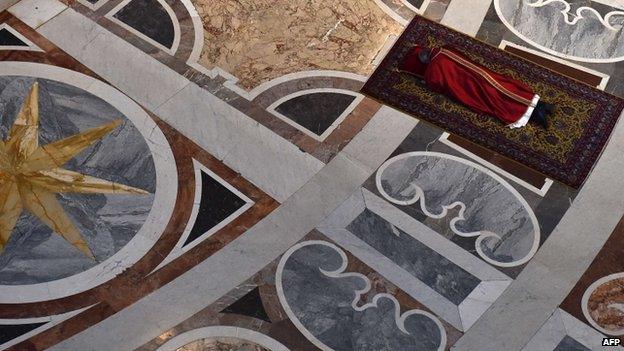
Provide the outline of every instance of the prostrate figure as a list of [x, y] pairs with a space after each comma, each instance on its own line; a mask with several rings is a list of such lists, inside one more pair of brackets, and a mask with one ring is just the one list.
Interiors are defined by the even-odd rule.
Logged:
[[460, 102], [476, 112], [493, 116], [499, 119], [511, 128], [519, 128], [524, 126], [530, 121], [548, 128], [547, 116], [553, 112], [554, 106], [541, 101], [539, 95], [535, 94], [529, 86], [519, 81], [492, 71], [471, 61], [452, 48], [444, 47], [431, 49], [417, 45], [406, 55], [399, 69], [423, 79], [428, 88], [438, 93], [443, 94]]

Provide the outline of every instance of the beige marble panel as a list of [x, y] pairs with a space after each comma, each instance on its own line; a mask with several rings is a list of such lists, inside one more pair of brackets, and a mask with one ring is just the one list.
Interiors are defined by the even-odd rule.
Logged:
[[265, 81], [293, 72], [316, 69], [344, 71], [364, 75], [369, 75], [373, 71], [372, 61], [385, 42], [389, 35], [398, 35], [403, 30], [401, 26], [381, 10], [373, 0], [211, 0], [192, 0], [202, 19], [205, 31], [204, 46], [199, 63], [210, 69], [217, 66], [240, 78], [239, 85], [247, 89], [252, 88]]

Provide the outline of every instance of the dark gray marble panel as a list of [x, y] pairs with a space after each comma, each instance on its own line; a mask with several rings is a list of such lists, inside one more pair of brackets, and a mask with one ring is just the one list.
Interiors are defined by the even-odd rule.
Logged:
[[29, 46], [8, 30], [4, 28], [0, 30], [0, 46]]
[[459, 305], [479, 284], [480, 280], [463, 269], [401, 230], [395, 227], [376, 214], [367, 209], [345, 228], [388, 258], [455, 304]]
[[205, 172], [201, 172], [202, 185], [199, 209], [196, 220], [189, 235], [184, 245], [187, 245], [217, 225], [245, 205], [247, 203], [238, 196]]
[[583, 345], [574, 339], [567, 335], [566, 335], [557, 346], [553, 351], [590, 351], [592, 350], [588, 348]]
[[[126, 121], [110, 133], [67, 163], [64, 168], [85, 174], [143, 189], [152, 194], [146, 195], [96, 194], [57, 194], [58, 199], [86, 241], [99, 263], [111, 256], [128, 243], [141, 227], [151, 209], [156, 183], [155, 169], [151, 153], [140, 132], [117, 110], [101, 99], [80, 89], [60, 82], [38, 79], [40, 87], [40, 113], [39, 144], [43, 145], [107, 123], [120, 118]], [[0, 284], [34, 284], [66, 277], [80, 272], [97, 264], [82, 253], [28, 212], [23, 212], [4, 251], [0, 255]], [[5, 140], [18, 111], [35, 79], [28, 77], [0, 76], [0, 139]]]
[[226, 313], [242, 315], [262, 320], [270, 323], [271, 321], [264, 307], [259, 288], [258, 286], [221, 311], [220, 313]]
[[174, 41], [174, 25], [170, 16], [160, 3], [156, 0], [132, 0], [124, 7], [113, 16], [151, 39], [167, 48], [172, 48]]
[[406, 0], [409, 4], [413, 5], [415, 8], [420, 9], [424, 1], [425, 0]]
[[282, 103], [275, 110], [312, 132], [320, 136], [330, 127], [354, 100], [355, 96], [346, 94], [327, 92], [321, 92], [303, 95], [293, 98]]
[[404, 327], [407, 333], [398, 328], [401, 322], [397, 318], [398, 301], [384, 293], [372, 298], [377, 303], [361, 310], [356, 310], [353, 304], [364, 305], [359, 299], [368, 287], [368, 279], [361, 275], [352, 273], [343, 273], [343, 266], [346, 262], [339, 249], [315, 242], [309, 242], [282, 258], [283, 270], [281, 280], [286, 305], [308, 332], [325, 345], [336, 351], [375, 351], [438, 350], [445, 337], [440, 330], [441, 326], [428, 315], [422, 314], [415, 310], [405, 312]]
[[0, 344], [3, 344], [7, 342], [25, 334], [47, 323], [45, 322], [38, 323], [19, 324], [9, 325], [0, 325]]
[[[497, 14], [494, 4], [491, 4], [482, 23], [480, 28], [475, 37], [481, 40], [494, 46], [498, 46], [503, 39], [504, 35], [509, 32], [508, 28], [503, 24]], [[529, 44], [525, 44], [525, 46]]]

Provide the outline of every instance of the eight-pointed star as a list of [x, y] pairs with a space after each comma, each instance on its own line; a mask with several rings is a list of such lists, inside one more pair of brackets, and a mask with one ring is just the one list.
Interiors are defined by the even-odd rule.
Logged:
[[104, 193], [147, 194], [144, 190], [108, 181], [61, 168], [66, 163], [95, 142], [102, 138], [120, 124], [122, 120], [116, 120], [112, 122], [43, 146], [39, 146], [39, 124], [38, 83], [34, 83], [11, 128], [6, 141], [0, 141], [0, 250], [4, 249], [23, 210], [30, 212], [50, 228], [88, 256], [93, 259], [93, 254], [81, 235], [56, 198], [56, 193]]

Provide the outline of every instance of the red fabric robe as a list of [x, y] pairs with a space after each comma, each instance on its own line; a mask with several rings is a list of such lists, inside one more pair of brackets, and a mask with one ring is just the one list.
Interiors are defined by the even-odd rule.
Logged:
[[515, 127], [525, 125], [539, 98], [527, 84], [494, 72], [471, 61], [457, 51], [447, 47], [433, 49], [430, 54], [430, 63], [426, 66], [419, 61], [418, 54], [424, 49], [417, 45], [405, 58], [400, 68], [424, 79], [427, 87], [434, 91], [450, 97], [462, 103], [476, 112], [493, 116], [508, 124], [513, 124], [522, 119], [524, 123]]

